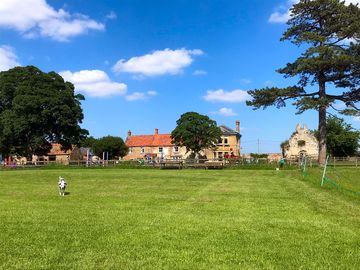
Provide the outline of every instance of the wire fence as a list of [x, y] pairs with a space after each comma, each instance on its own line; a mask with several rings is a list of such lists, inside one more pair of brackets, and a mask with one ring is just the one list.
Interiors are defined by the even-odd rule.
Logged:
[[[303, 158], [296, 158], [284, 159], [282, 164], [279, 159], [244, 157], [233, 159], [234, 158], [225, 159], [161, 159], [147, 160], [143, 159], [135, 160], [99, 160], [95, 161], [87, 160], [72, 160], [40, 161], [13, 161], [8, 164], [2, 163], [1, 169], [31, 168], [52, 167], [103, 167], [144, 168], [177, 168], [181, 169], [186, 168], [280, 168], [289, 168], [302, 167], [305, 163], [307, 167], [317, 167], [318, 163], [317, 159], [309, 157]], [[328, 168], [347, 167], [360, 167], [360, 157], [331, 157], [328, 161]]]
[[315, 167], [311, 168], [307, 163], [307, 159], [303, 159], [300, 166], [303, 178], [321, 186], [324, 190], [334, 190], [348, 194], [354, 195], [360, 199], [360, 177], [358, 165], [358, 157], [334, 158], [327, 157], [326, 162], [323, 166]]

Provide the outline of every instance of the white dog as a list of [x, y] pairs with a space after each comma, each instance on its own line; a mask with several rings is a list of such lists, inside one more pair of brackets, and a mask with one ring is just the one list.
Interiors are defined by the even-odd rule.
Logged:
[[64, 196], [65, 195], [65, 191], [67, 184], [64, 178], [60, 176], [59, 177], [58, 185], [59, 189], [59, 194], [60, 196]]

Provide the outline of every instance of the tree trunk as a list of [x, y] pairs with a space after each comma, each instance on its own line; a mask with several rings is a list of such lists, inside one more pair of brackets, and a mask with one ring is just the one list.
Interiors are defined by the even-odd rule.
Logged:
[[318, 161], [320, 165], [324, 165], [326, 161], [326, 155], [327, 151], [326, 146], [326, 106], [322, 105], [319, 108], [319, 128], [318, 126], [319, 132], [319, 152]]
[[324, 74], [320, 71], [319, 78], [319, 100], [321, 103], [319, 107], [319, 127], [318, 125], [319, 133], [319, 152], [318, 161], [320, 166], [321, 166], [325, 165], [326, 159], [327, 150], [326, 145], [326, 113], [327, 107], [326, 102], [326, 98]]

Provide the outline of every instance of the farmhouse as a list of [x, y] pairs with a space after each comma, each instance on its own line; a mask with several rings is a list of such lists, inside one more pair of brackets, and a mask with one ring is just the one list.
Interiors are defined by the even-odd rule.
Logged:
[[[159, 134], [157, 127], [153, 135], [132, 135], [132, 133], [129, 129], [125, 143], [129, 148], [129, 153], [123, 158], [124, 160], [141, 159], [145, 158], [146, 159], [184, 159], [191, 153], [186, 153], [186, 148], [184, 147], [177, 146], [171, 143], [171, 134]], [[211, 149], [205, 149], [200, 155], [206, 155], [207, 158], [214, 159], [221, 159], [225, 157], [231, 157], [240, 156], [240, 122], [236, 120], [236, 131], [233, 130], [223, 125], [219, 126], [222, 132], [222, 136], [219, 140], [215, 150]]]
[[157, 127], [153, 135], [132, 135], [131, 130], [128, 131], [128, 135], [124, 143], [129, 147], [129, 151], [127, 155], [123, 158], [124, 160], [141, 159], [145, 158], [146, 159], [162, 158], [165, 159], [181, 159], [186, 157], [186, 148], [177, 146], [171, 143], [171, 134], [159, 134]]
[[298, 123], [295, 131], [291, 136], [288, 141], [288, 143], [284, 150], [285, 150], [285, 158], [296, 158], [304, 156], [309, 156], [318, 159], [318, 141], [305, 124], [302, 128]]
[[219, 126], [220, 130], [221, 128], [222, 134], [221, 139], [219, 139], [217, 146], [215, 150], [207, 149], [205, 150], [205, 154], [208, 158], [219, 159], [231, 157], [239, 157], [240, 155], [240, 140], [241, 136], [240, 131], [240, 121], [236, 120], [236, 131], [224, 125]]

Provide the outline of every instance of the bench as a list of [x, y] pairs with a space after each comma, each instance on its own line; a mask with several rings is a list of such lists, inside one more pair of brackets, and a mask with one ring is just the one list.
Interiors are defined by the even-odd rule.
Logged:
[[183, 163], [182, 161], [170, 160], [172, 161], [163, 161], [159, 163], [160, 169], [182, 169]]
[[224, 165], [223, 162], [219, 161], [206, 161], [204, 164], [207, 170], [208, 169], [223, 169]]
[[196, 168], [213, 169], [223, 169], [224, 165], [223, 162], [215, 161], [206, 161], [203, 163], [194, 163], [186, 164], [185, 166], [188, 168]]

